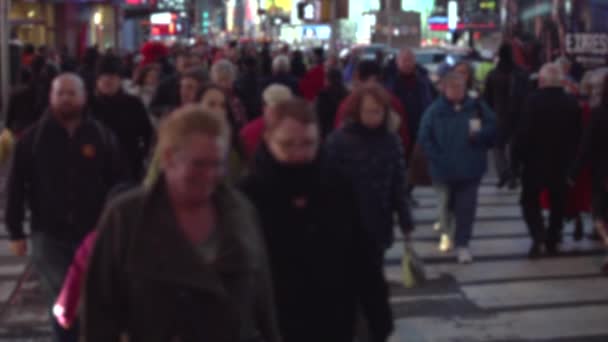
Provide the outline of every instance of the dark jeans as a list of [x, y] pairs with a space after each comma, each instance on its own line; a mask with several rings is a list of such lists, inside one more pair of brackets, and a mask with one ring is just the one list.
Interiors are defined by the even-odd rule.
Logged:
[[[557, 177], [553, 180], [546, 177], [535, 175], [527, 175], [524, 173], [522, 180], [522, 184], [521, 203], [524, 219], [528, 227], [530, 235], [534, 243], [539, 244], [545, 242], [548, 244], [556, 244], [559, 240], [561, 234], [563, 230], [567, 191], [566, 178]], [[549, 229], [546, 231], [540, 203], [540, 193], [546, 189], [549, 191], [550, 208]]]
[[52, 307], [60, 292], [68, 269], [72, 262], [74, 254], [77, 248], [79, 243], [75, 242], [67, 242], [55, 239], [45, 233], [35, 232], [31, 236], [32, 244], [32, 261], [40, 278], [40, 282], [48, 297], [51, 319], [51, 324], [53, 325], [54, 341], [61, 342], [76, 342], [78, 339], [78, 324], [75, 324], [73, 328], [66, 330], [59, 326], [52, 313]]
[[[445, 217], [453, 217], [453, 227], [442, 227], [442, 229], [446, 229], [445, 232], [453, 230], [455, 245], [457, 248], [468, 247], [472, 235], [474, 222], [477, 209], [478, 195], [478, 191], [480, 184], [480, 180], [472, 180], [468, 181], [453, 181], [435, 184], [436, 189], [437, 188], [442, 190], [445, 202], [443, 208], [447, 211], [439, 214]], [[446, 220], [442, 224], [448, 225]]]
[[608, 222], [608, 191], [604, 190], [604, 185], [599, 182], [594, 182], [592, 188], [592, 208], [593, 216], [594, 220], [599, 220], [603, 221]]

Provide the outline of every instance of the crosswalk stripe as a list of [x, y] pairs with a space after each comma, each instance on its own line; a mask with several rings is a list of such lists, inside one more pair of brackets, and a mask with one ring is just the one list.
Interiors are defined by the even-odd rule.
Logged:
[[400, 341], [415, 342], [443, 342], [464, 341], [471, 342], [494, 341], [560, 341], [564, 338], [572, 338], [572, 341], [588, 341], [580, 337], [599, 337], [598, 341], [606, 341], [605, 336], [608, 336], [608, 325], [605, 320], [608, 315], [608, 305], [591, 305], [583, 307], [570, 307], [508, 312], [482, 317], [419, 317], [399, 319], [396, 323]]
[[516, 306], [574, 303], [582, 301], [608, 301], [608, 278], [597, 276], [599, 277], [588, 279], [565, 279], [549, 280], [529, 282], [511, 282], [499, 284], [469, 285], [462, 286], [462, 290], [469, 299], [480, 307], [484, 308], [493, 309]]

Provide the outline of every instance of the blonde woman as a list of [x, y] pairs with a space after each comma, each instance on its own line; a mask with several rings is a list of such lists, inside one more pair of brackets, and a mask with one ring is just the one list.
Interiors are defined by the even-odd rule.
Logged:
[[89, 262], [88, 276], [84, 285], [83, 336], [88, 341], [118, 341], [121, 334], [126, 334], [133, 341], [279, 341], [268, 262], [252, 207], [245, 198], [224, 181], [225, 157], [228, 151], [230, 130], [225, 120], [201, 110], [199, 106], [188, 106], [170, 115], [160, 126], [158, 151], [162, 173], [151, 187], [142, 187], [126, 194], [109, 205], [99, 224], [99, 236]]

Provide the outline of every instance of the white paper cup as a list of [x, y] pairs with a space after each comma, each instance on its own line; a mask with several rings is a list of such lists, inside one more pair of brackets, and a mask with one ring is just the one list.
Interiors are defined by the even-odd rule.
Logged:
[[475, 118], [473, 119], [471, 119], [469, 123], [470, 132], [472, 133], [476, 133], [480, 131], [482, 127], [482, 123], [481, 119]]

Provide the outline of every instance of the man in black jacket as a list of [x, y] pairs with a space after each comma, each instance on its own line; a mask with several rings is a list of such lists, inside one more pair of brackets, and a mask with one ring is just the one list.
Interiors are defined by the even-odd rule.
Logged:
[[[529, 256], [535, 258], [540, 256], [542, 243], [546, 244], [547, 252], [551, 254], [557, 254], [557, 245], [562, 234], [567, 192], [567, 178], [569, 168], [576, 156], [582, 129], [581, 112], [576, 99], [565, 93], [561, 85], [561, 70], [555, 64], [549, 64], [540, 69], [540, 89], [528, 99], [514, 140], [513, 159], [515, 170], [522, 173], [522, 188], [521, 203], [524, 217], [533, 241]], [[545, 232], [539, 197], [544, 188], [549, 191], [551, 208], [549, 230]]]
[[[32, 260], [40, 275], [42, 283], [49, 295], [49, 303], [53, 302], [60, 291], [66, 271], [71, 263], [75, 250], [84, 236], [94, 228], [108, 192], [112, 187], [129, 179], [128, 168], [122, 160], [116, 140], [111, 131], [84, 113], [85, 97], [85, 87], [81, 78], [73, 74], [64, 74], [55, 79], [52, 85], [49, 109], [37, 123], [27, 130], [16, 146], [7, 187], [7, 200], [5, 214], [6, 225], [11, 239], [11, 249], [16, 256], [26, 256], [27, 248], [23, 226], [27, 202], [31, 213]], [[77, 331], [66, 331], [54, 324], [56, 338], [60, 341], [76, 341]]]
[[122, 90], [120, 73], [121, 69], [121, 62], [118, 57], [110, 56], [105, 56], [100, 59], [96, 69], [96, 92], [91, 96], [90, 107], [93, 116], [104, 124], [114, 132], [124, 153], [133, 175], [137, 179], [142, 178], [144, 171], [144, 160], [148, 154], [150, 147], [153, 133], [153, 129], [144, 105], [139, 98], [128, 94]]
[[496, 146], [494, 152], [494, 157], [499, 179], [498, 187], [501, 188], [507, 185], [511, 188], [516, 188], [516, 181], [515, 177], [512, 173], [511, 163], [508, 159], [507, 151], [510, 144], [512, 144], [512, 139], [519, 121], [528, 89], [528, 75], [517, 67], [513, 58], [512, 46], [508, 43], [504, 43], [499, 50], [499, 61], [497, 67], [489, 73], [484, 89], [484, 98], [490, 107], [496, 112], [497, 122], [497, 137]]

